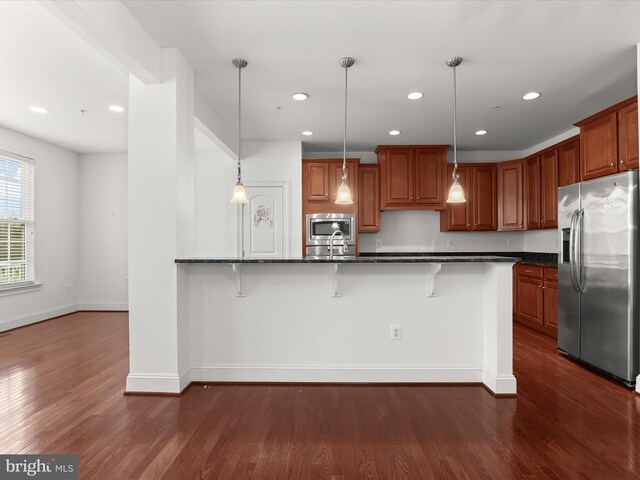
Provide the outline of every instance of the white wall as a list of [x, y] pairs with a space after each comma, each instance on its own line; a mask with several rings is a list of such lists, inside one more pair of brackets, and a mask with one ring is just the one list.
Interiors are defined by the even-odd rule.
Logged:
[[[238, 255], [237, 232], [238, 206], [229, 202], [233, 186], [236, 181], [237, 170], [236, 161], [222, 152], [197, 152], [196, 157], [196, 184], [195, 189], [196, 231], [195, 252], [196, 256], [217, 256], [226, 257]], [[278, 141], [274, 142], [242, 142], [242, 179], [244, 183], [251, 183], [283, 181], [289, 183], [289, 239], [290, 251], [288, 256], [301, 258], [302, 250], [300, 239], [302, 227], [302, 198], [301, 188], [302, 156], [301, 141]]]
[[78, 296], [78, 154], [22, 134], [0, 127], [0, 149], [33, 158], [35, 162], [35, 241], [36, 279], [42, 283], [41, 287], [29, 292], [15, 295], [0, 296], [0, 330], [5, 330], [77, 310]]
[[80, 156], [79, 167], [79, 292], [79, 308], [91, 310], [128, 310], [127, 257], [127, 153], [120, 154], [84, 154]]
[[[440, 212], [428, 211], [381, 211], [380, 232], [376, 233], [359, 233], [359, 252], [429, 252], [436, 251], [440, 252], [473, 251], [523, 251], [524, 245], [523, 232], [440, 232]], [[381, 247], [375, 246], [379, 239]]]

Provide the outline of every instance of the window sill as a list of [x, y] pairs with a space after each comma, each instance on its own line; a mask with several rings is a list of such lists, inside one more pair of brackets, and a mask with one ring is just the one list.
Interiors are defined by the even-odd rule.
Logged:
[[42, 284], [41, 282], [28, 282], [30, 283], [16, 285], [12, 285], [0, 287], [0, 297], [22, 294], [37, 291], [41, 288]]

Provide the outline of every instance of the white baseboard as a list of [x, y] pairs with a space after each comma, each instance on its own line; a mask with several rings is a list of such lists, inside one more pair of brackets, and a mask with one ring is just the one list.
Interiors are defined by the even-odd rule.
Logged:
[[495, 395], [515, 395], [517, 392], [517, 382], [514, 375], [497, 375], [489, 369], [484, 368], [482, 374], [482, 381]]
[[162, 393], [180, 393], [181, 390], [180, 385], [181, 383], [179, 375], [164, 374], [129, 374], [126, 379], [126, 392], [139, 392]]
[[84, 303], [79, 303], [79, 310], [88, 311], [128, 311], [129, 307], [128, 303], [106, 302], [88, 302]]
[[78, 311], [78, 304], [69, 304], [49, 309], [43, 310], [28, 314], [9, 318], [8, 319], [0, 320], [0, 331], [4, 331], [20, 327], [59, 316], [71, 313]]
[[482, 369], [471, 367], [430, 367], [426, 366], [388, 367], [369, 367], [309, 366], [240, 366], [218, 365], [200, 365], [191, 367], [191, 380], [207, 382], [284, 382], [371, 383], [477, 383], [482, 382]]

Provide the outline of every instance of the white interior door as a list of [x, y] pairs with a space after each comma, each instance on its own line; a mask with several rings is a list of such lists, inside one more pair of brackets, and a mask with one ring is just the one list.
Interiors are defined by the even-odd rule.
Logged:
[[240, 237], [245, 257], [279, 258], [289, 255], [286, 240], [288, 236], [288, 221], [286, 209], [286, 183], [270, 183], [268, 184], [245, 184], [247, 195], [249, 202], [243, 206]]

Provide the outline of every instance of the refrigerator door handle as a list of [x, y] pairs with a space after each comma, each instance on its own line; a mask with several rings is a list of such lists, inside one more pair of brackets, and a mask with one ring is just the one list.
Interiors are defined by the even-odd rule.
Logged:
[[578, 210], [575, 210], [572, 214], [570, 222], [569, 247], [569, 267], [571, 282], [572, 286], [575, 291], [579, 293], [580, 291], [578, 287], [576, 275], [576, 251], [575, 247], [576, 243], [576, 219], [578, 214]]
[[575, 239], [575, 253], [574, 258], [576, 266], [576, 282], [579, 293], [585, 293], [584, 282], [584, 267], [582, 253], [582, 236], [583, 232], [582, 225], [584, 217], [584, 209], [577, 210], [575, 225], [576, 230]]

